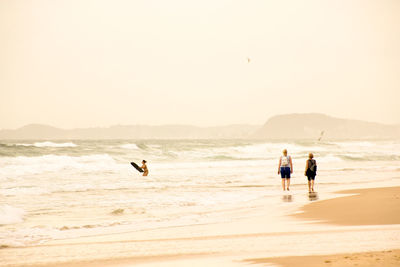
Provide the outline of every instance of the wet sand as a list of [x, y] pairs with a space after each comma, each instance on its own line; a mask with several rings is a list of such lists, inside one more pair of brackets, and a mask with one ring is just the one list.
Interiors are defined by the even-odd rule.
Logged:
[[[148, 239], [140, 239], [139, 233], [126, 234], [125, 240], [113, 241], [107, 236], [105, 240], [89, 238], [91, 240], [79, 239], [75, 245], [71, 240], [51, 243], [33, 248], [8, 248], [0, 250], [0, 258], [3, 253], [19, 253], [23, 252], [47, 255], [70, 253], [81, 251], [81, 255], [67, 261], [52, 262], [45, 259], [40, 263], [12, 264], [7, 266], [57, 266], [66, 267], [87, 266], [91, 267], [120, 266], [224, 266], [272, 266], [294, 266], [298, 267], [313, 266], [400, 266], [400, 243], [399, 239], [400, 209], [400, 186], [399, 187], [381, 188], [344, 191], [339, 193], [354, 195], [319, 201], [306, 205], [302, 208], [304, 212], [290, 215], [293, 225], [304, 225], [308, 228], [282, 232], [277, 232], [271, 228], [271, 218], [268, 214], [258, 217], [248, 218], [244, 221], [213, 225], [208, 225], [166, 229], [142, 234]], [[115, 257], [106, 259], [101, 258], [101, 251], [115, 250]], [[95, 251], [99, 254], [93, 260], [81, 260], [80, 256], [87, 254], [92, 258]], [[293, 242], [301, 244], [302, 249], [288, 251]], [[142, 256], [129, 256], [140, 251]], [[342, 254], [351, 250], [358, 253]], [[309, 256], [289, 256], [291, 255], [311, 255]], [[370, 227], [365, 225], [375, 225]]]

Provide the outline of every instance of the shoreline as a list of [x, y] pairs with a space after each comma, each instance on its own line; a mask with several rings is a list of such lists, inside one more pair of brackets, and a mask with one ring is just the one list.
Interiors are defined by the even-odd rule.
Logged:
[[[3, 266], [18, 266], [45, 267], [56, 266], [69, 267], [86, 266], [91, 267], [130, 266], [244, 266], [270, 263], [285, 266], [347, 266], [347, 262], [361, 266], [399, 266], [400, 262], [400, 242], [396, 241], [400, 234], [400, 187], [386, 187], [382, 188], [358, 189], [336, 192], [340, 194], [350, 194], [329, 199], [312, 202], [299, 209], [304, 212], [284, 215], [294, 225], [300, 227], [296, 229], [286, 226], [287, 232], [277, 232], [272, 228], [267, 228], [271, 218], [268, 213], [258, 217], [251, 217], [239, 222], [229, 222], [212, 225], [203, 225], [177, 228], [148, 232], [127, 234], [124, 240], [112, 240], [107, 237], [98, 237], [83, 243], [62, 240], [34, 247], [0, 249], [0, 258], [8, 253], [15, 253], [22, 257], [29, 258], [24, 255], [39, 253], [45, 256], [40, 262], [8, 263]], [[304, 249], [285, 251], [292, 242], [300, 242]], [[100, 258], [101, 251], [111, 250], [115, 252], [112, 258]], [[69, 256], [57, 262], [45, 257], [49, 255]], [[354, 216], [349, 216], [346, 210], [350, 210]], [[90, 251], [99, 251], [97, 256]], [[300, 253], [307, 256], [294, 256]], [[59, 253], [65, 250], [67, 254]], [[339, 244], [334, 244], [336, 239]], [[380, 218], [374, 218], [378, 214]], [[280, 222], [284, 222], [283, 216]], [[349, 249], [349, 253], [343, 253]]]
[[[323, 224], [332, 224], [344, 226], [367, 225], [381, 225], [400, 224], [400, 187], [383, 187], [381, 188], [353, 189], [335, 192], [341, 194], [352, 194], [349, 196], [343, 196], [331, 199], [323, 200], [308, 204], [301, 208], [302, 213], [291, 214], [291, 216], [301, 219], [313, 220]], [[373, 266], [395, 267], [400, 266], [400, 249], [380, 251], [370, 251], [355, 253], [349, 253], [318, 255], [275, 257], [247, 259], [244, 261], [258, 265], [263, 264], [275, 264], [282, 267], [288, 267], [292, 266], [301, 267], [318, 267], [322, 266], [337, 267], [348, 267], [352, 266], [375, 267]]]

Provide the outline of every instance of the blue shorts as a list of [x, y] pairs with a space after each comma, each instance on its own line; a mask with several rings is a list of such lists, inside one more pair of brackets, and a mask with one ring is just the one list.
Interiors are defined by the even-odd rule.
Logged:
[[291, 171], [290, 167], [281, 167], [280, 171], [281, 173], [281, 178], [288, 178], [289, 180], [291, 172]]

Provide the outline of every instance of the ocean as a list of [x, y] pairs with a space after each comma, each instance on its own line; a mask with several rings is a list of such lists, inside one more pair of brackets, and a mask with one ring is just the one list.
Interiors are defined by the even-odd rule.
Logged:
[[[254, 207], [259, 199], [267, 200], [266, 211], [287, 213], [311, 201], [306, 196], [307, 180], [304, 176], [305, 163], [309, 152], [314, 153], [318, 166], [316, 188], [321, 198], [327, 197], [337, 190], [400, 185], [400, 141], [291, 141], [219, 140], [10, 140], [1, 140], [0, 145], [0, 248], [43, 245], [48, 241], [113, 234], [181, 226], [212, 223], [236, 220], [234, 210]], [[282, 200], [281, 180], [277, 173], [279, 156], [285, 147], [293, 158], [294, 172], [291, 181], [291, 194], [295, 200], [290, 206]], [[139, 164], [146, 159], [150, 175], [145, 178], [130, 165], [131, 160]]]

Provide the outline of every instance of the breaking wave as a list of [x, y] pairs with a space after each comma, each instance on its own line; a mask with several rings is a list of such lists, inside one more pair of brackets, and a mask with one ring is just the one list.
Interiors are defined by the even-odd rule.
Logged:
[[43, 142], [36, 142], [31, 144], [23, 143], [16, 144], [16, 146], [37, 147], [73, 147], [77, 147], [77, 145], [71, 142], [62, 143], [58, 143], [47, 141]]
[[23, 209], [17, 208], [7, 205], [2, 205], [4, 206], [0, 206], [0, 225], [13, 224], [22, 222], [25, 212]]
[[135, 144], [124, 144], [119, 146], [121, 147], [120, 148], [133, 150], [137, 150], [140, 148]]

